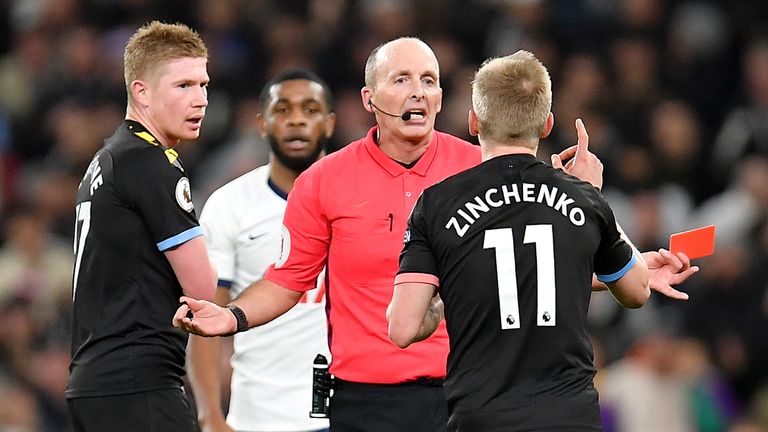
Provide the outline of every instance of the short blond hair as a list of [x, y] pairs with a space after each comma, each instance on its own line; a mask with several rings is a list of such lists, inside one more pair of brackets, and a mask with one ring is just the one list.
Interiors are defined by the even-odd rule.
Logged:
[[179, 23], [169, 24], [153, 21], [138, 29], [129, 40], [124, 50], [124, 77], [129, 99], [131, 97], [130, 86], [133, 81], [139, 79], [145, 79], [159, 66], [170, 60], [189, 57], [194, 58], [208, 58], [208, 49], [198, 34], [188, 26]]
[[508, 56], [486, 60], [476, 73], [472, 83], [472, 106], [478, 120], [478, 128], [481, 136], [499, 143], [505, 143], [520, 139], [535, 139], [536, 144], [543, 130], [552, 105], [551, 79], [546, 68], [531, 52], [521, 50]]

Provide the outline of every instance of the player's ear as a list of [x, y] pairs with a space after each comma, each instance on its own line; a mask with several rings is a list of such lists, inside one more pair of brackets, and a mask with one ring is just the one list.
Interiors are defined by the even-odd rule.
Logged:
[[131, 82], [129, 89], [131, 93], [132, 99], [142, 106], [145, 107], [149, 106], [149, 100], [148, 102], [149, 92], [149, 87], [145, 81], [139, 80], [135, 80]]
[[265, 117], [263, 113], [258, 113], [256, 116], [256, 120], [257, 124], [260, 134], [263, 138], [267, 136], [267, 130], [266, 121]]
[[327, 115], [325, 122], [325, 137], [329, 139], [332, 137], [335, 129], [336, 121], [336, 117], [335, 113], [332, 112]]
[[477, 136], [479, 133], [477, 116], [473, 109], [470, 109], [468, 113], [468, 120], [469, 134], [472, 136]]
[[554, 120], [554, 116], [552, 112], [550, 112], [547, 117], [545, 124], [540, 137], [542, 139], [546, 138], [551, 132], [553, 130]]

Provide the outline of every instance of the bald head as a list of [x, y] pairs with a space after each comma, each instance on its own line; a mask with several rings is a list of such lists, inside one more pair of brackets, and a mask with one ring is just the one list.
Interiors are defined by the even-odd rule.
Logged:
[[402, 37], [377, 46], [371, 53], [366, 61], [365, 70], [365, 85], [371, 89], [375, 89], [377, 80], [377, 74], [380, 68], [381, 64], [388, 62], [389, 59], [398, 54], [404, 52], [422, 51], [423, 55], [433, 61], [436, 69], [439, 74], [439, 67], [436, 56], [430, 47], [426, 43], [415, 37]]

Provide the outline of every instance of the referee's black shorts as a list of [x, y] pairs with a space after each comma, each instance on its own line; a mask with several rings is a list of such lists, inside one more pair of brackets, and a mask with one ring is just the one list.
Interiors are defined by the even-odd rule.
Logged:
[[188, 401], [182, 389], [178, 388], [143, 392], [121, 395], [73, 398], [66, 401], [72, 422], [73, 430], [77, 432], [100, 432], [104, 431], [117, 432], [197, 432], [198, 428]]
[[406, 431], [433, 432], [447, 432], [447, 407], [443, 390], [443, 380], [426, 379], [397, 384], [372, 384], [343, 381], [337, 378], [330, 404], [330, 431], [335, 432], [402, 432]]

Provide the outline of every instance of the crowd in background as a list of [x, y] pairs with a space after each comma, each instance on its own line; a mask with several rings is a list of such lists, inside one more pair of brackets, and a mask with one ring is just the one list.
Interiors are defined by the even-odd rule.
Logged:
[[768, 12], [764, 0], [722, 1], [686, 0], [213, 0], [0, 0], [0, 363], [0, 431], [68, 431], [63, 394], [68, 366], [75, 189], [92, 156], [124, 116], [123, 47], [134, 30], [151, 19], [186, 23], [198, 30], [209, 48], [210, 102], [199, 141], [178, 147], [190, 175], [198, 212], [213, 189], [268, 160], [268, 149], [257, 132], [258, 92], [269, 77], [286, 67], [303, 66], [316, 71], [333, 88], [338, 123], [329, 152], [363, 135], [375, 123], [360, 101], [364, 61], [376, 45], [402, 35], [418, 35], [434, 49], [440, 63], [443, 104], [436, 128], [470, 140], [466, 122], [472, 75], [484, 59], [524, 49], [534, 52], [553, 74], [555, 131], [539, 148], [542, 159], [576, 142], [574, 119], [582, 117], [590, 134], [590, 148], [605, 163], [605, 194], [621, 223], [641, 251], [665, 247], [670, 233], [710, 224], [717, 225], [716, 254], [694, 262], [703, 269], [682, 287], [692, 298], [686, 303], [655, 296], [642, 310], [625, 311], [605, 293], [594, 293], [589, 314], [606, 432], [768, 431], [768, 108]]

